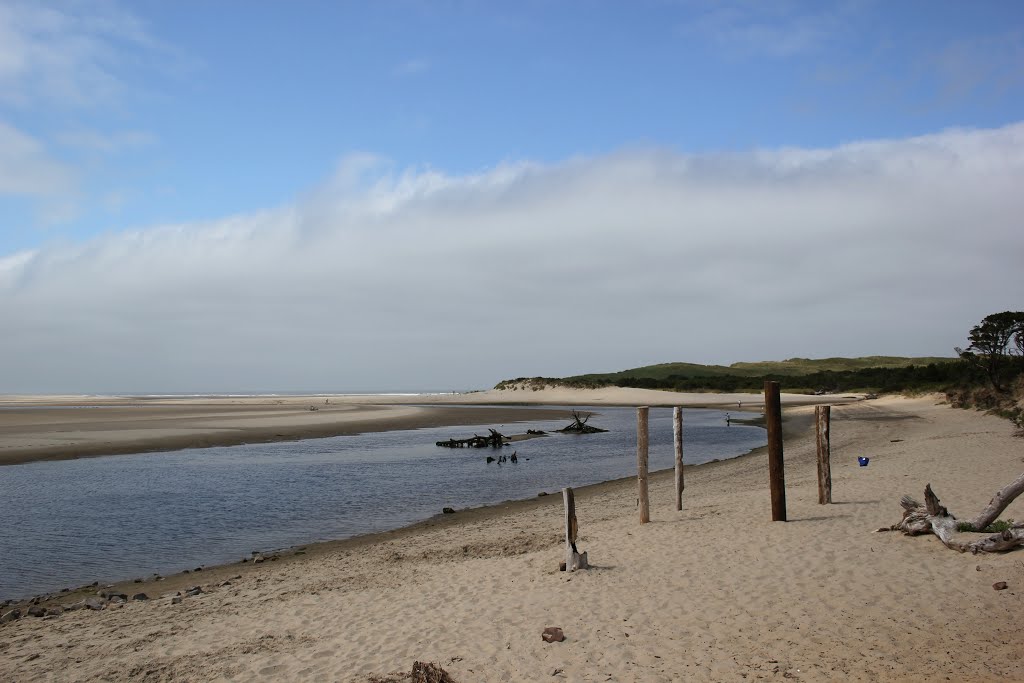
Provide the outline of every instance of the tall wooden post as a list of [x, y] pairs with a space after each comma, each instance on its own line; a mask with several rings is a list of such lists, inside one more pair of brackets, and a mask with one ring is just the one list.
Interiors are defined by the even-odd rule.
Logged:
[[682, 423], [682, 408], [677, 406], [673, 410], [674, 445], [675, 459], [675, 478], [676, 508], [677, 512], [682, 510], [682, 496], [685, 486], [683, 464], [683, 446]]
[[648, 482], [648, 451], [649, 407], [637, 407], [637, 454], [638, 476], [638, 504], [640, 516], [640, 523], [644, 524], [650, 522], [649, 507]]
[[818, 492], [819, 504], [832, 504], [832, 486], [830, 470], [830, 406], [816, 406], [815, 410], [816, 420], [817, 450]]
[[765, 415], [767, 427], [769, 476], [771, 495], [772, 521], [787, 521], [786, 509], [781, 410], [780, 391], [778, 382], [772, 381], [766, 381], [764, 386]]
[[565, 511], [565, 537], [566, 543], [565, 550], [566, 556], [565, 563], [565, 571], [572, 571], [589, 568], [587, 552], [579, 553], [576, 544], [578, 532], [577, 518], [575, 512], [574, 493], [572, 488], [562, 488]]

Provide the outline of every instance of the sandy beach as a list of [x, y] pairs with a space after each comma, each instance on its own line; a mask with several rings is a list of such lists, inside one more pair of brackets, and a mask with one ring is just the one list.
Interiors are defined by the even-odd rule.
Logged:
[[[1024, 571], [1020, 553], [971, 556], [947, 550], [936, 538], [872, 532], [900, 520], [899, 496], [919, 495], [929, 481], [952, 512], [971, 516], [1024, 468], [1024, 443], [1006, 420], [951, 408], [935, 397], [863, 401], [832, 408], [833, 505], [818, 506], [810, 407], [787, 407], [786, 472], [789, 523], [771, 522], [764, 453], [688, 469], [683, 512], [673, 510], [671, 472], [651, 479], [652, 523], [638, 524], [635, 480], [611, 482], [576, 491], [581, 550], [588, 550], [593, 568], [570, 573], [557, 571], [562, 556], [562, 499], [552, 496], [450, 515], [395, 532], [314, 546], [275, 562], [232, 565], [119, 588], [130, 594], [144, 590], [153, 599], [98, 611], [78, 610], [50, 619], [25, 618], [0, 626], [0, 668], [6, 681], [119, 681], [361, 681], [410, 668], [415, 660], [439, 662], [457, 681], [737, 681], [764, 680], [845, 681], [1020, 681], [1024, 657], [1019, 631]], [[546, 644], [539, 636], [547, 625], [563, 628], [565, 642]], [[197, 585], [205, 591], [172, 605], [174, 594]], [[1017, 499], [1001, 516], [1024, 518], [1024, 503]], [[857, 467], [856, 456], [870, 456], [869, 467]]]
[[[485, 391], [457, 394], [212, 397], [0, 396], [0, 466], [25, 462], [293, 440], [392, 430], [550, 419], [566, 416], [568, 411], [545, 409], [538, 406], [591, 405], [680, 405], [692, 407], [744, 407], [748, 410], [760, 410], [764, 400], [759, 394], [686, 394], [612, 387], [598, 390], [578, 390], [553, 388], [537, 391]], [[820, 402], [820, 398], [796, 395], [784, 395], [786, 405]], [[511, 406], [530, 406], [529, 415]]]

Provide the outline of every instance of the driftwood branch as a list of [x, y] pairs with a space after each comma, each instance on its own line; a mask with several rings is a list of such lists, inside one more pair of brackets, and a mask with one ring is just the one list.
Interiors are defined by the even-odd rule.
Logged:
[[974, 530], [982, 530], [997, 519], [1000, 513], [1018, 496], [1024, 491], [1024, 472], [1017, 479], [996, 493], [983, 511], [974, 519], [968, 521]]
[[582, 418], [575, 410], [572, 412], [573, 422], [567, 426], [557, 431], [564, 433], [571, 433], [586, 434], [607, 432], [608, 430], [592, 426], [587, 424], [591, 415]]
[[[903, 519], [897, 524], [885, 530], [897, 530], [909, 535], [935, 534], [946, 547], [963, 552], [979, 553], [984, 552], [1001, 552], [1024, 546], [1024, 524], [1017, 524], [1005, 530], [980, 539], [962, 540], [957, 527], [965, 527], [964, 523], [958, 523], [956, 517], [947, 510], [928, 483], [924, 493], [925, 501], [923, 505], [909, 496], [903, 496], [900, 503], [904, 510]], [[981, 531], [991, 523], [1024, 489], [1024, 473], [1019, 478], [996, 493], [991, 502], [980, 515], [968, 523], [970, 529]], [[985, 522], [978, 526], [978, 521]]]

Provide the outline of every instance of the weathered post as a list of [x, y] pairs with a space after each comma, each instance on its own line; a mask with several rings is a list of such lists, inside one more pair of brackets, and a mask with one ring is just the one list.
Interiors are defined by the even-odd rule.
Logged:
[[648, 425], [649, 407], [637, 407], [637, 454], [638, 476], [638, 504], [640, 515], [640, 523], [644, 524], [650, 522], [649, 509], [648, 484]]
[[683, 464], [683, 447], [682, 424], [682, 408], [677, 406], [673, 410], [674, 445], [675, 459], [675, 478], [676, 508], [677, 512], [682, 510], [682, 496], [685, 486]]
[[832, 504], [832, 486], [830, 470], [830, 406], [816, 406], [815, 410], [816, 420], [817, 452], [818, 490], [819, 504]]
[[562, 488], [565, 511], [566, 552], [565, 571], [572, 571], [588, 568], [587, 552], [579, 553], [576, 546], [578, 530], [577, 520], [575, 512], [574, 494], [572, 488]]
[[771, 495], [772, 521], [787, 521], [786, 509], [781, 410], [780, 391], [778, 382], [772, 381], [765, 381], [764, 386], [765, 416], [767, 428], [769, 475]]

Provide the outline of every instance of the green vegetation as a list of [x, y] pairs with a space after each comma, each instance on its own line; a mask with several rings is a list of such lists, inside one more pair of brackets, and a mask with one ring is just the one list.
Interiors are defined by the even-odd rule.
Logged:
[[628, 387], [684, 392], [761, 392], [766, 380], [778, 381], [782, 390], [791, 393], [911, 393], [944, 392], [952, 404], [959, 407], [989, 410], [1024, 427], [1024, 312], [1004, 312], [987, 316], [969, 332], [970, 347], [956, 350], [958, 358], [872, 356], [859, 358], [791, 359], [783, 361], [743, 362], [727, 366], [684, 363], [665, 363], [609, 373], [586, 374], [563, 378], [519, 378], [500, 382], [495, 389], [538, 390], [548, 386], [564, 386], [573, 388]]
[[[1012, 518], [1007, 520], [996, 520], [980, 531], [982, 533], [999, 533], [1014, 528], [1014, 521]], [[960, 532], [972, 532], [976, 531], [971, 523], [967, 522], [958, 522], [955, 529]]]
[[863, 358], [793, 359], [775, 362], [737, 363], [727, 366], [670, 363], [648, 366], [612, 373], [590, 374], [561, 378], [520, 378], [499, 383], [496, 388], [540, 389], [546, 386], [566, 386], [578, 388], [595, 388], [609, 386], [633, 387], [677, 391], [761, 391], [765, 380], [778, 380], [785, 391], [798, 393], [868, 391], [940, 390], [949, 383], [965, 380], [965, 375], [980, 376], [979, 372], [967, 363], [951, 358], [915, 358], [876, 356]]
[[969, 334], [970, 346], [966, 349], [955, 349], [960, 357], [985, 371], [993, 388], [1000, 393], [1010, 393], [1010, 382], [1020, 374], [1013, 364], [1024, 356], [1024, 312], [1006, 312], [987, 315], [979, 325], [972, 328]]

